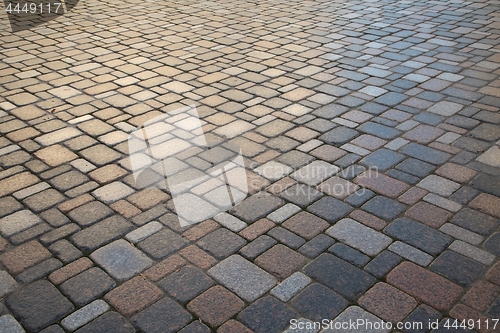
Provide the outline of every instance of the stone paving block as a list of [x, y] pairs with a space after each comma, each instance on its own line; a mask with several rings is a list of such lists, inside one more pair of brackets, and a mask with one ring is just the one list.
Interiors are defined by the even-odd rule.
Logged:
[[384, 230], [387, 235], [398, 239], [406, 243], [422, 250], [432, 255], [436, 255], [440, 253], [452, 242], [452, 238], [434, 229], [408, 218], [401, 218], [396, 220], [387, 227]]
[[152, 221], [141, 227], [125, 235], [125, 238], [132, 243], [137, 243], [141, 241], [155, 233], [159, 231], [163, 228], [162, 224], [156, 221]]
[[160, 231], [147, 238], [141, 242], [137, 243], [137, 247], [148, 254], [150, 256], [155, 259], [162, 259], [166, 257], [176, 251], [184, 247], [188, 244], [188, 241], [170, 230], [164, 228]]
[[274, 239], [266, 235], [262, 235], [240, 249], [239, 253], [244, 257], [251, 260], [255, 258], [276, 244], [278, 242]]
[[309, 286], [301, 292], [298, 296], [294, 298], [291, 304], [294, 308], [301, 312], [304, 316], [312, 320], [317, 321], [327, 318], [334, 318], [347, 307], [348, 304], [346, 300], [336, 293], [322, 285], [314, 283]]
[[401, 262], [402, 258], [398, 255], [390, 251], [385, 250], [380, 254], [368, 264], [364, 268], [364, 270], [376, 277], [379, 278], [384, 276]]
[[285, 221], [282, 225], [285, 228], [304, 238], [308, 240], [312, 238], [317, 235], [328, 227], [329, 225], [326, 221], [315, 216], [309, 213], [302, 211]]
[[158, 285], [175, 299], [181, 303], [185, 303], [191, 300], [209, 288], [213, 285], [213, 280], [197, 268], [188, 265], [183, 267], [177, 272], [171, 274], [158, 282]]
[[303, 207], [308, 205], [315, 201], [319, 198], [323, 196], [321, 192], [314, 188], [305, 184], [295, 184], [285, 189], [280, 195], [284, 199], [291, 202], [296, 205]]
[[[495, 259], [495, 255], [487, 252], [477, 247], [475, 247], [469, 244], [459, 240], [455, 240], [449, 247], [449, 249], [461, 254], [467, 257], [475, 260], [485, 265], [491, 265]], [[485, 244], [485, 248], [490, 250], [492, 252], [491, 250], [495, 249], [494, 247], [490, 249], [490, 245], [489, 247], [488, 244]]]
[[266, 218], [263, 218], [249, 226], [239, 233], [239, 235], [243, 237], [249, 241], [251, 241], [255, 239], [261, 235], [264, 234], [275, 226], [275, 223], [271, 221]]
[[[382, 321], [381, 319], [372, 314], [357, 306], [350, 306], [339, 315], [328, 328], [323, 331], [325, 333], [332, 333], [338, 331], [335, 327], [345, 322], [350, 322], [358, 320], [362, 320], [364, 322], [369, 322], [373, 323]], [[389, 333], [391, 328], [381, 327], [378, 329], [365, 325], [360, 325], [361, 327], [357, 326], [348, 328], [342, 331], [348, 333]]]
[[338, 145], [346, 143], [350, 141], [354, 138], [359, 135], [359, 132], [355, 130], [345, 127], [341, 126], [332, 129], [319, 137], [318, 139], [322, 141], [331, 145]]
[[105, 302], [101, 300], [97, 300], [81, 308], [65, 318], [61, 321], [61, 325], [66, 329], [73, 331], [77, 329], [91, 321], [104, 313], [110, 309], [109, 305]]
[[436, 165], [441, 165], [445, 163], [451, 156], [450, 154], [425, 146], [415, 143], [411, 143], [400, 149], [402, 153], [423, 161]]
[[381, 171], [384, 171], [390, 168], [400, 162], [404, 159], [403, 155], [392, 151], [387, 149], [382, 148], [382, 149], [377, 150], [364, 158], [359, 162], [371, 168], [374, 168]]
[[303, 245], [299, 248], [299, 252], [309, 258], [314, 258], [331, 246], [335, 241], [331, 238], [324, 234], [320, 234], [315, 237]]
[[456, 214], [451, 221], [455, 225], [459, 226], [472, 232], [483, 236], [487, 236], [491, 234], [500, 223], [500, 220], [491, 216], [485, 214], [479, 211], [468, 208], [464, 208]]
[[119, 239], [93, 252], [90, 256], [92, 260], [93, 260], [107, 271], [115, 280], [123, 281], [128, 279], [152, 265], [153, 261], [140, 251], [125, 240]]
[[417, 249], [414, 247], [399, 241], [395, 241], [389, 248], [389, 250], [408, 260], [425, 267], [431, 263], [433, 259], [433, 257], [426, 253]]
[[227, 288], [235, 293], [244, 300], [248, 302], [253, 302], [276, 285], [276, 279], [271, 275], [245, 259], [238, 255], [232, 255], [215, 266], [208, 271], [211, 276]]
[[243, 311], [236, 317], [244, 324], [250, 328], [254, 333], [278, 333], [283, 331], [289, 324], [291, 319], [296, 318], [296, 313], [290, 309], [284, 304], [271, 296], [266, 296], [253, 303]]
[[18, 288], [18, 284], [7, 272], [2, 270], [1, 272], [0, 270], [0, 297], [4, 297], [14, 291]]
[[107, 275], [104, 271], [97, 267], [93, 267], [69, 279], [60, 285], [62, 292], [70, 298], [76, 305], [81, 306], [86, 304], [98, 298], [110, 290], [114, 288], [116, 284], [114, 280]]
[[349, 218], [346, 218], [341, 220], [327, 230], [326, 233], [331, 236], [371, 256], [377, 255], [379, 253], [389, 245], [392, 241], [390, 238]]
[[43, 135], [36, 138], [35, 141], [44, 146], [52, 146], [60, 142], [73, 138], [82, 134], [82, 132], [75, 128], [71, 127], [65, 127]]
[[9, 237], [14, 234], [27, 229], [41, 222], [41, 219], [30, 211], [28, 210], [22, 210], [13, 214], [3, 217], [0, 221], [0, 231], [4, 236]]
[[301, 246], [306, 242], [304, 239], [289, 231], [281, 227], [275, 227], [268, 232], [268, 235], [271, 236], [280, 242], [293, 249], [297, 249]]
[[405, 183], [387, 176], [381, 173], [375, 172], [365, 172], [355, 178], [354, 182], [363, 187], [368, 188], [383, 195], [394, 198], [400, 195], [410, 187]]
[[456, 283], [463, 286], [467, 286], [470, 285], [477, 280], [484, 270], [484, 266], [476, 261], [461, 255], [453, 251], [445, 251], [434, 261], [430, 267], [431, 270], [444, 276]]
[[217, 333], [252, 333], [252, 331], [245, 326], [239, 322], [233, 319], [232, 319], [221, 325], [217, 331]]
[[109, 204], [124, 198], [134, 193], [134, 190], [128, 186], [120, 182], [113, 182], [113, 183], [103, 186], [92, 192], [95, 197], [100, 200], [107, 204]]
[[317, 280], [323, 284], [329, 287], [349, 300], [355, 299], [367, 290], [371, 285], [375, 283], [375, 278], [354, 266], [329, 254], [322, 254], [304, 268], [304, 272], [310, 277]]
[[289, 300], [304, 288], [310, 283], [311, 283], [311, 279], [304, 274], [300, 272], [296, 272], [284, 280], [270, 291], [271, 294], [279, 299], [284, 302], [286, 302]]
[[56, 322], [72, 311], [75, 307], [49, 282], [44, 280], [40, 280], [26, 286], [12, 294], [7, 298], [6, 303], [9, 308], [16, 317], [20, 318], [20, 320], [27, 329], [33, 331], [38, 331]]
[[77, 223], [81, 226], [87, 226], [92, 224], [111, 215], [113, 212], [112, 210], [102, 203], [98, 201], [93, 201], [88, 203], [74, 209], [69, 212], [68, 216]]
[[0, 199], [0, 217], [3, 217], [11, 214], [23, 208], [23, 207], [17, 200], [10, 196], [8, 196]]
[[387, 220], [392, 220], [399, 215], [404, 211], [406, 207], [398, 202], [382, 196], [376, 196], [371, 199], [361, 207], [361, 208], [370, 213], [380, 218]]
[[256, 258], [254, 262], [259, 266], [278, 277], [279, 279], [283, 280], [296, 271], [306, 263], [306, 258], [300, 254], [283, 245], [279, 244], [273, 247]]
[[435, 175], [429, 175], [422, 180], [417, 186], [429, 191], [445, 197], [448, 197], [460, 187], [460, 184]]
[[351, 206], [346, 204], [341, 201], [331, 197], [323, 197], [307, 208], [308, 211], [326, 220], [331, 223], [337, 221], [347, 215], [352, 210]]
[[65, 196], [60, 193], [54, 189], [51, 188], [33, 195], [23, 200], [23, 202], [27, 207], [36, 212], [40, 212], [49, 208], [65, 200]]
[[178, 332], [180, 333], [209, 333], [211, 332], [209, 327], [204, 324], [203, 324], [198, 321], [195, 321], [185, 327], [183, 329]]
[[247, 224], [239, 219], [231, 215], [224, 212], [220, 213], [213, 217], [213, 219], [221, 224], [221, 225], [234, 232], [238, 232], [242, 230], [246, 227], [247, 227]]
[[23, 283], [30, 283], [34, 281], [42, 278], [61, 267], [62, 267], [62, 263], [58, 260], [54, 258], [50, 258], [24, 271], [16, 276], [17, 280]]
[[409, 262], [403, 262], [390, 273], [387, 277], [387, 282], [392, 285], [414, 297], [418, 300], [429, 305], [438, 310], [443, 311], [448, 310], [455, 301], [459, 298], [462, 293], [463, 289], [457, 285], [442, 277], [421, 267]]
[[428, 193], [424, 198], [423, 197], [424, 201], [428, 202], [452, 212], [457, 212], [462, 209], [462, 205], [451, 200], [449, 200], [439, 196], [432, 193]]
[[213, 327], [217, 327], [239, 312], [244, 306], [244, 302], [235, 295], [223, 287], [219, 286], [214, 286], [190, 302], [187, 306], [187, 308], [198, 316], [204, 322]]
[[35, 184], [39, 182], [39, 178], [29, 172], [22, 172], [7, 178], [0, 180], [0, 196], [4, 196], [8, 194], [13, 193], [21, 189]]
[[500, 246], [499, 248], [500, 242], [500, 233], [495, 233], [489, 238], [488, 238], [484, 244], [485, 249], [494, 254], [498, 256], [500, 255]]
[[19, 323], [15, 319], [12, 315], [4, 315], [0, 317], [0, 329], [5, 332], [14, 333], [25, 333], [25, 331]]
[[463, 303], [479, 311], [485, 311], [495, 300], [500, 294], [500, 290], [498, 286], [487, 281], [481, 280], [474, 284], [466, 294], [463, 299]]
[[297, 206], [293, 204], [288, 203], [268, 215], [267, 218], [272, 221], [276, 223], [281, 223], [301, 210], [300, 207]]
[[419, 202], [406, 211], [405, 215], [412, 219], [434, 228], [438, 228], [441, 226], [451, 218], [452, 214], [449, 212], [433, 205], [431, 205], [425, 202]]
[[335, 255], [339, 258], [344, 260], [349, 263], [358, 267], [362, 267], [366, 265], [370, 261], [370, 257], [369, 257], [357, 250], [342, 243], [336, 243], [328, 249], [329, 252]]
[[130, 231], [134, 227], [123, 218], [119, 216], [112, 216], [104, 220], [82, 230], [71, 236], [71, 240], [83, 253], [91, 252], [104, 245], [116, 239]]
[[136, 330], [126, 321], [124, 317], [115, 312], [108, 312], [94, 320], [89, 323], [80, 329], [75, 332], [78, 333], [90, 333], [100, 331], [108, 332], [125, 333], [132, 333]]
[[500, 167], [500, 148], [496, 146], [493, 146], [476, 158], [477, 161], [491, 166]]
[[0, 256], [0, 261], [9, 272], [13, 274], [17, 274], [20, 273], [26, 269], [35, 265], [51, 257], [51, 253], [46, 249], [37, 241], [31, 241], [16, 247], [8, 252], [4, 253]]
[[152, 283], [142, 277], [138, 276], [126, 282], [105, 295], [105, 299], [120, 313], [125, 316], [130, 316], [150, 305], [162, 297], [162, 291]]
[[319, 183], [337, 173], [341, 169], [336, 166], [326, 162], [322, 161], [314, 161], [291, 174], [291, 177], [298, 181], [306, 184], [312, 186], [318, 185]]
[[242, 238], [226, 229], [220, 228], [209, 234], [200, 240], [198, 241], [198, 245], [205, 250], [218, 259], [223, 259], [236, 252], [240, 248], [246, 244], [246, 241]]
[[262, 192], [251, 196], [247, 198], [241, 202], [229, 211], [230, 214], [234, 215], [242, 220], [246, 222], [253, 222], [261, 218], [266, 216], [270, 213], [275, 210], [279, 207], [283, 205], [283, 200], [277, 197]]

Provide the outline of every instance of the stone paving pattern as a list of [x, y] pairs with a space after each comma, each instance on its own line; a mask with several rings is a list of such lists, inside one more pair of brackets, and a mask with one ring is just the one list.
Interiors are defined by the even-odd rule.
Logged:
[[[442, 325], [432, 332], [452, 332], [443, 327], [447, 318], [483, 320], [500, 318], [500, 13], [498, 0], [377, 1], [191, 1], [81, 0], [72, 12], [33, 29], [12, 34], [2, 5], [0, 36], [0, 320], [0, 332], [107, 332], [211, 332], [230, 333], [319, 332], [288, 328], [293, 318], [303, 323], [325, 319], [417, 322], [439, 321]], [[195, 226], [180, 227], [169, 192], [153, 187], [141, 188], [135, 184], [128, 156], [127, 136], [135, 127], [160, 114], [191, 104], [196, 105], [208, 139], [242, 147], [251, 193], [235, 207]], [[499, 332], [484, 325], [475, 332]], [[186, 160], [196, 166], [200, 159]]]

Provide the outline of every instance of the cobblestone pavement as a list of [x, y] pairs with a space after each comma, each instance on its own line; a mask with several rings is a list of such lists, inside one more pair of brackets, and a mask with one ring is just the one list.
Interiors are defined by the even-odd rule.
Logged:
[[[390, 332], [388, 327], [334, 327], [353, 320], [423, 323], [424, 329], [395, 328], [395, 332], [499, 332], [500, 304], [500, 5], [498, 1], [350, 1], [294, 0], [244, 1], [240, 0], [192, 1], [81, 0], [70, 13], [30, 30], [12, 33], [2, 6], [0, 34], [0, 264], [0, 332], [107, 332], [211, 332], [230, 333], [319, 332], [318, 328], [292, 330], [325, 319], [334, 320], [328, 332]], [[192, 103], [197, 107], [207, 137], [221, 145], [232, 143], [242, 148], [250, 186], [247, 198], [232, 208], [198, 224], [181, 228], [170, 192], [153, 186], [139, 187], [133, 177], [127, 142], [129, 132], [149, 119]], [[455, 319], [466, 321], [473, 330], [449, 327]], [[194, 167], [208, 162], [196, 157], [185, 160]]]

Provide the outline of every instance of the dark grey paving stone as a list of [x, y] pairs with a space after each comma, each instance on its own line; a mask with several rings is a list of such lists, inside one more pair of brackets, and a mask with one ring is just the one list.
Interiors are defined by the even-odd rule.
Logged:
[[323, 196], [323, 193], [319, 191], [312, 187], [305, 184], [295, 184], [281, 193], [280, 196], [284, 199], [297, 205], [301, 207], [305, 207], [318, 199]]
[[386, 175], [404, 182], [408, 184], [413, 185], [417, 184], [421, 179], [412, 175], [406, 173], [398, 170], [393, 169], [386, 171]]
[[434, 322], [442, 317], [441, 313], [429, 306], [424, 304], [420, 305], [414, 310], [410, 314], [403, 322], [406, 323], [422, 323], [422, 329], [417, 328], [412, 326], [415, 324], [411, 324], [410, 329], [401, 329], [405, 333], [426, 333], [430, 331], [428, 324], [430, 322]]
[[365, 103], [365, 100], [350, 95], [339, 98], [335, 102], [352, 108], [357, 107]]
[[344, 298], [322, 285], [317, 283], [313, 283], [305, 289], [297, 296], [292, 300], [291, 305], [305, 317], [313, 321], [320, 321], [326, 318], [334, 318], [339, 314], [347, 307], [348, 303]]
[[272, 229], [268, 232], [268, 235], [271, 236], [277, 240], [281, 243], [282, 243], [293, 249], [297, 249], [305, 243], [304, 239], [289, 231], [288, 230], [278, 226]]
[[158, 282], [158, 285], [176, 300], [182, 303], [186, 303], [202, 293], [214, 284], [213, 280], [207, 275], [197, 268], [188, 265], [183, 267], [179, 272], [175, 272], [164, 278]]
[[358, 268], [330, 254], [325, 254], [325, 252], [304, 268], [304, 272], [310, 277], [322, 283], [348, 299], [352, 301], [356, 299], [368, 289], [372, 285], [376, 282], [376, 279], [372, 276]]
[[98, 332], [115, 333], [133, 333], [137, 331], [119, 314], [115, 312], [108, 312], [94, 320], [75, 332], [76, 333], [94, 333]]
[[350, 153], [335, 161], [335, 165], [336, 165], [342, 168], [347, 168], [352, 165], [358, 162], [362, 157], [358, 155], [353, 153]]
[[41, 331], [38, 333], [65, 333], [63, 329], [58, 325], [52, 325]]
[[432, 255], [436, 255], [440, 253], [452, 242], [452, 238], [434, 229], [408, 218], [401, 218], [396, 220], [384, 229], [385, 233], [390, 236], [398, 239], [404, 242], [422, 250]]
[[210, 333], [211, 331], [209, 327], [203, 324], [198, 321], [195, 321], [193, 322], [178, 332], [181, 333]]
[[446, 123], [462, 128], [467, 129], [472, 129], [481, 123], [477, 120], [473, 119], [459, 115], [454, 115], [446, 120]]
[[484, 271], [484, 266], [478, 262], [455, 252], [448, 250], [438, 256], [430, 266], [430, 269], [435, 272], [446, 277], [452, 281], [463, 286], [468, 286], [477, 281]]
[[495, 233], [489, 238], [488, 239], [484, 244], [485, 249], [494, 254], [498, 256], [500, 256], [500, 233]]
[[359, 132], [353, 129], [342, 126], [339, 126], [320, 136], [318, 139], [332, 145], [340, 145], [346, 143], [350, 141], [354, 138], [359, 135]]
[[277, 333], [281, 332], [290, 324], [290, 320], [296, 318], [297, 314], [283, 303], [272, 296], [266, 296], [253, 303], [238, 315], [236, 318], [256, 333]]
[[235, 253], [246, 244], [245, 239], [230, 231], [224, 228], [219, 228], [198, 241], [198, 245], [216, 258], [220, 260], [224, 259], [230, 255]]
[[433, 165], [419, 160], [418, 159], [408, 158], [398, 165], [397, 164], [396, 168], [406, 173], [408, 173], [421, 178], [425, 177], [434, 171], [437, 168]]
[[401, 152], [405, 154], [420, 160], [433, 164], [437, 165], [441, 165], [445, 163], [451, 156], [450, 154], [431, 148], [418, 144], [414, 143], [410, 143], [402, 148]]
[[88, 226], [113, 214], [113, 210], [99, 201], [93, 201], [84, 205], [74, 209], [67, 214], [70, 218], [81, 226]]
[[402, 204], [394, 200], [381, 196], [376, 196], [363, 205], [362, 209], [376, 216], [386, 220], [392, 220], [399, 215], [407, 208]]
[[384, 111], [388, 110], [388, 107], [377, 103], [371, 102], [369, 102], [363, 105], [358, 108], [359, 110], [367, 112], [375, 115], [379, 115], [383, 113]]
[[478, 140], [471, 137], [465, 137], [463, 136], [458, 139], [452, 144], [455, 147], [466, 150], [473, 153], [476, 153], [480, 151], [484, 151], [488, 149], [489, 148], [491, 144], [490, 143]]
[[385, 171], [391, 168], [398, 163], [404, 160], [405, 156], [403, 155], [388, 149], [383, 148], [379, 149], [363, 158], [360, 163], [365, 165], [371, 168], [376, 168], [381, 171]]
[[189, 242], [188, 240], [180, 236], [172, 231], [167, 229], [164, 229], [160, 231], [142, 241], [137, 244], [137, 247], [153, 258], [156, 259], [162, 259], [179, 250], [186, 246]]
[[416, 121], [429, 125], [435, 126], [439, 124], [444, 121], [445, 117], [439, 116], [435, 114], [427, 112], [422, 112], [413, 118]]
[[38, 331], [56, 322], [71, 312], [74, 308], [73, 304], [66, 298], [49, 282], [45, 280], [39, 280], [16, 291], [7, 297], [6, 304], [10, 310], [20, 321], [22, 325], [31, 331]]
[[115, 215], [82, 230], [78, 232], [71, 237], [72, 242], [83, 252], [86, 253], [91, 252], [104, 245], [118, 238], [133, 229], [133, 225], [120, 216]]
[[355, 207], [359, 207], [369, 200], [375, 196], [375, 194], [373, 191], [363, 188], [348, 196], [345, 200], [345, 202]]
[[385, 250], [381, 253], [374, 259], [364, 267], [364, 270], [378, 278], [385, 276], [387, 274], [403, 260], [399, 255], [387, 250]]
[[492, 318], [499, 318], [500, 316], [500, 296], [499, 299], [498, 297], [494, 303], [493, 303], [488, 311], [488, 313], [491, 317]]
[[102, 270], [97, 267], [93, 267], [64, 282], [60, 287], [63, 293], [69, 297], [77, 306], [82, 306], [98, 298], [115, 287], [116, 284], [114, 280]]
[[325, 196], [307, 208], [307, 212], [308, 211], [326, 220], [331, 223], [335, 222], [344, 217], [353, 210], [353, 207], [337, 199], [333, 198], [329, 196]]
[[21, 282], [26, 283], [30, 283], [34, 281], [42, 278], [46, 276], [52, 272], [63, 266], [60, 260], [53, 258], [44, 261], [24, 271], [17, 276], [16, 279]]
[[62, 239], [49, 246], [49, 250], [63, 262], [68, 263], [75, 260], [79, 258], [84, 254], [73, 245], [69, 241]]
[[192, 318], [191, 314], [181, 307], [179, 304], [168, 298], [163, 298], [141, 312], [132, 317], [132, 323], [145, 333], [172, 333], [176, 332], [189, 323]]
[[465, 205], [467, 204], [475, 198], [480, 192], [477, 190], [467, 186], [463, 186], [453, 194], [450, 198], [452, 200], [461, 204]]
[[362, 267], [370, 261], [370, 257], [369, 257], [362, 253], [344, 244], [340, 243], [336, 243], [328, 250], [333, 254], [342, 259], [358, 267]]
[[335, 243], [335, 240], [328, 236], [324, 234], [319, 234], [299, 248], [299, 252], [309, 258], [314, 258], [323, 252], [333, 244]]
[[168, 218], [172, 220], [172, 224], [176, 227], [181, 229], [181, 227], [177, 215], [169, 213], [164, 204], [160, 204], [149, 209], [135, 216], [131, 219], [134, 224], [141, 226], [151, 221], [158, 219], [163, 223], [170, 227], [174, 231], [170, 224], [166, 224], [163, 219]]
[[500, 176], [491, 175], [485, 174], [479, 174], [477, 177], [472, 180], [471, 185], [473, 187], [483, 192], [484, 192], [495, 195], [496, 196], [500, 196]]
[[358, 127], [358, 130], [364, 133], [373, 135], [379, 137], [383, 139], [389, 140], [401, 135], [401, 131], [398, 130], [381, 124], [379, 124], [372, 122], [367, 122]]
[[327, 105], [320, 108], [314, 111], [312, 114], [319, 117], [328, 119], [330, 120], [341, 115], [349, 110], [347, 107], [340, 105], [336, 103], [332, 103], [332, 104]]
[[465, 165], [467, 164], [476, 158], [476, 154], [466, 151], [462, 151], [455, 156], [449, 161], [457, 164]]
[[275, 245], [277, 242], [275, 239], [266, 235], [262, 235], [240, 249], [239, 253], [247, 259], [252, 260]]
[[478, 211], [468, 208], [464, 208], [456, 214], [451, 221], [452, 223], [471, 231], [479, 234], [484, 236], [488, 236], [497, 228], [500, 223], [500, 220], [490, 216]]
[[[393, 92], [389, 92], [375, 99], [375, 102], [383, 104], [391, 107], [399, 104], [409, 98], [407, 95], [397, 93]], [[394, 44], [392, 44], [391, 47], [394, 47]]]
[[283, 200], [277, 197], [264, 192], [260, 192], [247, 198], [231, 209], [229, 212], [242, 220], [250, 223], [256, 221], [261, 218], [266, 216], [273, 211], [274, 211], [284, 204]]

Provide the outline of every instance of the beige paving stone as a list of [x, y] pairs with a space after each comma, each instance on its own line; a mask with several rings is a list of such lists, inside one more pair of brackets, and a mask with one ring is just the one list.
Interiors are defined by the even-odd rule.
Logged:
[[74, 153], [60, 144], [56, 144], [49, 147], [44, 148], [36, 152], [35, 155], [37, 157], [47, 164], [54, 167], [71, 161], [79, 157]]
[[12, 193], [35, 184], [39, 182], [39, 178], [29, 172], [24, 172], [17, 174], [7, 178], [0, 180], [0, 197], [4, 196], [8, 194]]
[[75, 137], [82, 134], [82, 132], [75, 128], [71, 127], [65, 127], [67, 128], [62, 128], [52, 132], [43, 135], [36, 138], [35, 141], [44, 146], [48, 146], [67, 140]]

